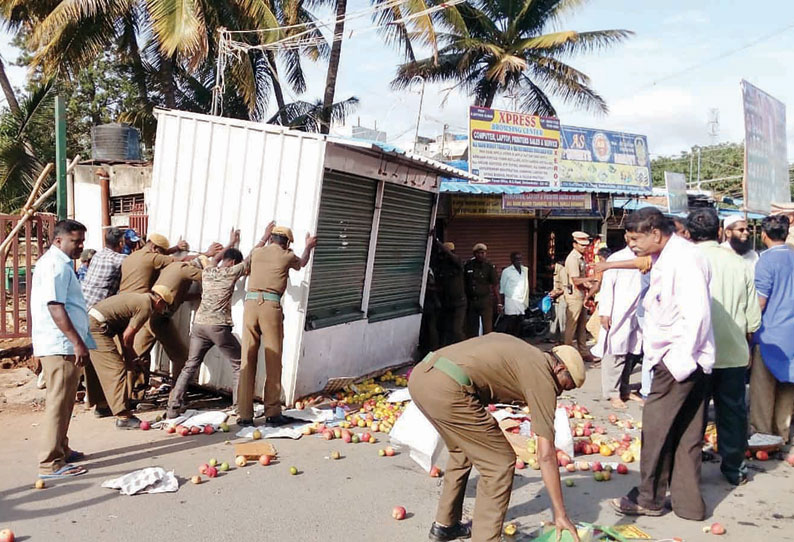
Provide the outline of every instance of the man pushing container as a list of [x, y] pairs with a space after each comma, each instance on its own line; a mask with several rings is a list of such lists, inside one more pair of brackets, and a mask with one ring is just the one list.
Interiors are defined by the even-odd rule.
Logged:
[[[538, 438], [538, 456], [543, 481], [549, 494], [557, 530], [569, 530], [578, 542], [576, 528], [567, 515], [563, 500], [554, 439], [554, 420], [557, 398], [563, 391], [583, 386], [585, 378], [584, 363], [579, 353], [571, 346], [559, 346], [547, 353], [508, 334], [492, 333], [443, 348], [427, 356], [412, 372], [409, 383], [410, 396], [443, 438], [449, 453], [442, 493], [436, 517], [429, 534], [430, 539], [439, 542], [471, 537], [474, 542], [498, 542], [509, 503], [516, 460], [515, 452], [487, 408], [489, 404], [499, 402], [524, 402], [530, 408], [532, 430]], [[480, 476], [472, 526], [461, 523], [462, 510], [466, 487], [472, 466], [476, 466]]]

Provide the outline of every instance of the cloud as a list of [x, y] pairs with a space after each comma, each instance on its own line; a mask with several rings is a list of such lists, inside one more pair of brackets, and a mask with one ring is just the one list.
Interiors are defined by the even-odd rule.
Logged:
[[688, 10], [669, 16], [661, 21], [663, 25], [677, 25], [688, 24], [701, 25], [709, 23], [710, 21], [708, 14], [701, 10], [691, 9], [693, 10]]

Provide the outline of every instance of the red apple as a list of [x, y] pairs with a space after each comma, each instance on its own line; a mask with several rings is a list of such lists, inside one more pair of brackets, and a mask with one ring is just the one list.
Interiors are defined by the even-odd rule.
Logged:
[[496, 405], [492, 404], [488, 405], [488, 410], [491, 412], [495, 412], [497, 409]]
[[326, 429], [322, 434], [324, 439], [327, 440], [332, 440], [334, 437], [334, 433]]
[[190, 434], [190, 430], [186, 427], [183, 426], [178, 429], [179, 434], [184, 437], [184, 436], [188, 436]]
[[576, 471], [576, 467], [574, 463], [567, 463], [569, 464], [565, 465], [565, 469], [569, 472], [574, 472]]
[[786, 461], [790, 466], [794, 467], [794, 452], [791, 453], [791, 454], [786, 457]]
[[591, 466], [592, 471], [597, 472], [602, 471], [603, 469], [603, 467], [601, 463], [597, 461], [595, 462], [593, 462]]
[[140, 424], [140, 429], [145, 431], [150, 429], [152, 427], [151, 426], [150, 422], [143, 420]]
[[203, 433], [208, 435], [212, 435], [215, 431], [213, 426], [211, 425], [205, 425], [203, 429]]
[[370, 441], [371, 437], [372, 438], [370, 434], [365, 432], [361, 435], [360, 440], [365, 443]]
[[521, 470], [525, 468], [526, 466], [524, 462], [522, 460], [518, 459], [517, 461], [516, 459], [515, 467], [516, 469]]
[[621, 463], [617, 465], [617, 472], [622, 475], [628, 474], [629, 470], [627, 466], [625, 464]]
[[429, 475], [431, 477], [435, 478], [439, 478], [441, 475], [441, 471], [439, 467], [435, 465], [433, 465], [430, 470]]
[[272, 459], [271, 456], [263, 454], [259, 458], [259, 463], [263, 466], [268, 466], [271, 462]]
[[190, 433], [195, 435], [200, 433], [201, 431], [201, 430], [198, 426], [194, 426], [190, 428]]
[[613, 424], [616, 424], [618, 420], [618, 418], [616, 414], [610, 414], [608, 417], [609, 422]]
[[351, 443], [352, 441], [352, 435], [349, 433], [343, 433], [342, 438], [342, 440], [346, 443]]
[[206, 463], [201, 465], [200, 466], [198, 470], [200, 474], [205, 475], [207, 474], [207, 470], [211, 467]]
[[218, 472], [217, 468], [213, 467], [208, 467], [205, 474], [210, 478], [214, 478], [218, 476]]
[[2, 529], [4, 530], [0, 530], [0, 542], [14, 542], [15, 540], [15, 536], [13, 532], [9, 529]]
[[715, 535], [721, 535], [725, 534], [726, 530], [720, 523], [716, 522], [712, 524], [710, 528], [710, 532]]
[[758, 460], [762, 461], [766, 461], [770, 458], [767, 452], [762, 450], [760, 450], [756, 452], [755, 456]]
[[395, 450], [390, 446], [385, 449], [385, 455], [389, 457], [391, 457], [395, 455]]
[[176, 428], [172, 425], [168, 425], [165, 430], [167, 434], [173, 434], [176, 432]]
[[406, 514], [406, 510], [404, 507], [400, 506], [396, 506], [395, 508], [394, 506], [392, 513], [392, 517], [397, 520], [401, 520], [405, 518]]
[[583, 432], [583, 436], [587, 437], [591, 436], [592, 433], [590, 428], [584, 428]]

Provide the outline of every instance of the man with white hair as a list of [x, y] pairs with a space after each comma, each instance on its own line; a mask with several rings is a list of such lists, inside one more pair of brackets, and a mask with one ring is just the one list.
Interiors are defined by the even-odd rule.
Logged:
[[730, 249], [745, 260], [753, 269], [759, 258], [758, 254], [753, 248], [753, 242], [747, 222], [742, 214], [736, 214], [730, 216], [724, 220], [723, 228], [725, 239], [721, 246]]

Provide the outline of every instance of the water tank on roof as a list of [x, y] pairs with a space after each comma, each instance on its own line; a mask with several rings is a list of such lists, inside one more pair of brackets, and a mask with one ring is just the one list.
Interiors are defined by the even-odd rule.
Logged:
[[126, 124], [112, 123], [92, 127], [92, 160], [112, 161], [141, 160], [141, 153], [140, 137], [137, 129]]

